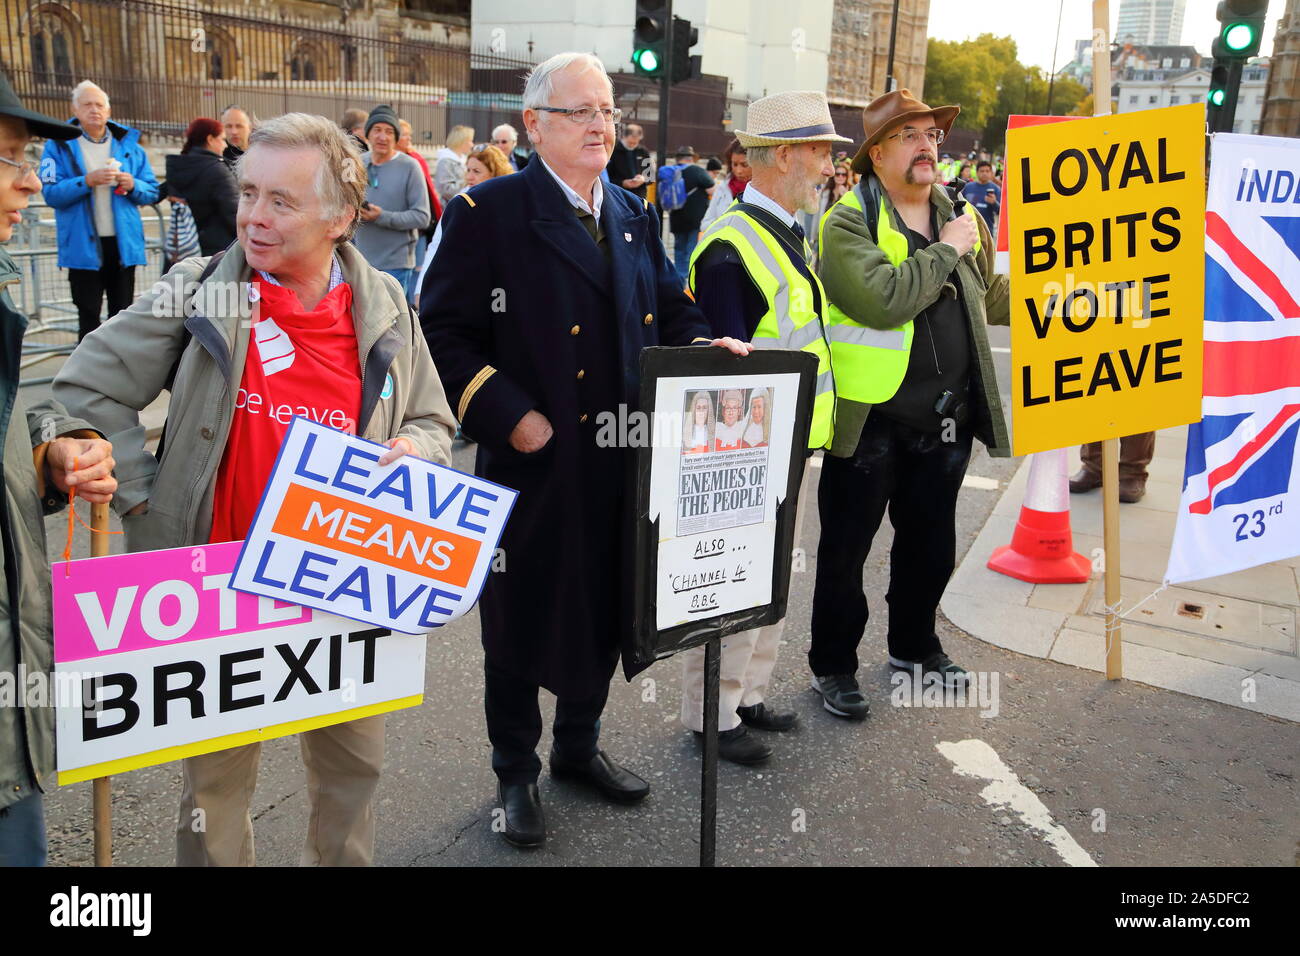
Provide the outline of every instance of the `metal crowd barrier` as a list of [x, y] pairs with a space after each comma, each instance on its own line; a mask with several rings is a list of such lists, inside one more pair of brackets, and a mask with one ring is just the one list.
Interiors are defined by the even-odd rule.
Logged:
[[[77, 343], [78, 323], [66, 272], [58, 267], [54, 210], [38, 200], [30, 204], [6, 249], [16, 262], [22, 279], [8, 289], [17, 309], [28, 317], [29, 323], [24, 337], [20, 367], [23, 385], [50, 384], [54, 373], [42, 376], [25, 374], [47, 361], [69, 355]], [[156, 204], [141, 210], [144, 227], [147, 264], [136, 271], [136, 291], [140, 292], [165, 272], [162, 248], [166, 225], [164, 212]]]

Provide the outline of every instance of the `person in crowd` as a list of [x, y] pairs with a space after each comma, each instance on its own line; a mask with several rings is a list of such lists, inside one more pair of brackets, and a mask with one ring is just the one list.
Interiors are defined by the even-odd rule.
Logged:
[[72, 90], [73, 124], [81, 128], [81, 136], [73, 140], [49, 139], [45, 146], [41, 166], [45, 200], [55, 211], [59, 267], [68, 269], [72, 298], [78, 314], [79, 341], [98, 326], [105, 298], [110, 317], [129, 305], [134, 297], [135, 268], [146, 264], [144, 233], [139, 207], [157, 203], [160, 189], [136, 130], [110, 121], [111, 110], [108, 95], [87, 79]]
[[[323, 423], [345, 419], [354, 433], [386, 447], [380, 466], [411, 453], [434, 463], [449, 464], [453, 420], [435, 367], [398, 281], [371, 266], [347, 239], [359, 220], [367, 181], [360, 153], [345, 133], [322, 117], [293, 112], [260, 124], [240, 165], [238, 241], [217, 259], [185, 259], [172, 270], [193, 298], [162, 302], [172, 283], [160, 283], [79, 345], [55, 379], [54, 392], [68, 408], [117, 440], [118, 510], [124, 517], [129, 552], [243, 540], [253, 520], [289, 423], [256, 410], [287, 404], [312, 409]], [[373, 798], [384, 759], [384, 715], [375, 715], [300, 734], [310, 814], [301, 860], [307, 865], [369, 865], [373, 857], [375, 825]], [[177, 835], [178, 865], [253, 865], [255, 857], [250, 803], [256, 782], [261, 745], [254, 743], [185, 759]], [[183, 354], [171, 391], [165, 456], [158, 461], [147, 448], [138, 413], [156, 399]], [[258, 360], [262, 341], [272, 341], [279, 358], [286, 338], [295, 358], [288, 366]], [[247, 287], [253, 316], [227, 290]], [[237, 386], [252, 399], [239, 406], [226, 399]], [[256, 329], [271, 321], [279, 334], [263, 337]]]
[[[500, 150], [495, 145], [487, 144], [475, 148], [466, 159], [465, 184], [466, 189], [471, 189], [480, 183], [492, 178], [511, 174], [511, 169]], [[416, 303], [418, 307], [419, 293], [423, 287], [424, 278], [436, 253], [442, 237], [441, 229], [437, 228], [434, 233], [424, 253], [414, 286]]]
[[492, 131], [492, 143], [502, 154], [507, 160], [511, 170], [516, 172], [522, 170], [529, 160], [529, 153], [524, 149], [518, 146], [518, 134], [515, 128], [509, 124], [501, 124]]
[[[399, 119], [399, 129], [398, 150], [415, 160], [422, 172], [430, 205], [430, 223], [419, 233], [415, 255], [416, 264], [422, 263], [429, 244], [435, 234], [438, 222], [441, 217], [442, 208], [427, 162], [421, 153], [414, 148], [410, 123], [404, 119]], [[418, 285], [412, 285], [413, 293], [418, 291]]]
[[644, 134], [643, 127], [636, 123], [627, 123], [623, 130], [623, 134], [616, 142], [607, 164], [606, 171], [609, 181], [631, 191], [640, 198], [645, 199], [648, 185], [651, 178], [651, 162], [649, 152], [641, 145]]
[[984, 220], [968, 206], [959, 215], [936, 173], [937, 152], [959, 111], [959, 106], [929, 107], [903, 89], [876, 98], [863, 112], [864, 142], [852, 163], [864, 180], [835, 205], [822, 224], [820, 276], [830, 300], [827, 328], [835, 371], [836, 404], [833, 442], [823, 462], [819, 491], [821, 526], [811, 626], [810, 668], [826, 709], [841, 718], [864, 719], [869, 709], [856, 680], [857, 652], [869, 615], [862, 570], [886, 508], [894, 526], [888, 594], [888, 664], [919, 679], [959, 687], [970, 675], [946, 654], [935, 629], [936, 610], [955, 563], [955, 519], [957, 499], [976, 436], [997, 456], [1009, 455], [1009, 443], [985, 323], [1009, 323], [1008, 277], [993, 273], [994, 245]]
[[[509, 563], [489, 576], [479, 604], [484, 649], [486, 722], [507, 842], [534, 847], [545, 840], [545, 821], [537, 781], [542, 766], [536, 752], [543, 728], [538, 693], [544, 687], [557, 697], [550, 764], [551, 776], [572, 778], [616, 802], [636, 802], [650, 793], [646, 781], [610, 758], [599, 746], [600, 722], [621, 645], [630, 646], [632, 622], [623, 616], [633, 572], [624, 549], [624, 481], [633, 451], [624, 442], [600, 440], [602, 421], [639, 401], [638, 355], [644, 346], [712, 343], [705, 318], [685, 294], [664, 253], [655, 211], [629, 191], [601, 181], [620, 114], [614, 105], [612, 83], [600, 60], [587, 53], [561, 53], [531, 70], [523, 94], [523, 122], [535, 152], [523, 172], [484, 182], [446, 204], [442, 240], [421, 289], [421, 322], [465, 432], [479, 443], [475, 473], [520, 492], [500, 543]], [[738, 354], [748, 354], [748, 343], [717, 340]]]
[[223, 127], [217, 120], [201, 117], [191, 122], [186, 131], [181, 154], [166, 156], [166, 190], [169, 198], [186, 202], [194, 218], [202, 255], [211, 255], [225, 248], [235, 240], [238, 190], [234, 174], [222, 158], [226, 148]]
[[[1154, 455], [1156, 437], [1154, 431], [1123, 437], [1120, 442], [1118, 499], [1124, 503], [1136, 503], [1145, 496], [1145, 488], [1148, 477], [1148, 468]], [[1086, 493], [1102, 486], [1102, 442], [1090, 442], [1081, 446], [1081, 468], [1069, 480], [1070, 493]]]
[[474, 147], [474, 129], [468, 126], [457, 125], [449, 132], [446, 145], [439, 150], [435, 158], [434, 182], [441, 202], [445, 207], [452, 197], [465, 188], [465, 170], [466, 158]]
[[233, 172], [238, 160], [246, 150], [255, 121], [252, 114], [240, 106], [231, 104], [222, 112], [220, 118], [226, 142], [226, 146], [222, 155], [223, 160]]
[[[0, 509], [0, 529], [4, 558], [0, 565], [0, 674], [28, 676], [16, 682], [20, 695], [42, 674], [52, 686], [52, 597], [44, 518], [68, 505], [70, 492], [95, 504], [110, 501], [116, 488], [111, 444], [85, 421], [72, 418], [55, 400], [47, 399], [27, 408], [19, 384], [19, 366], [28, 319], [16, 309], [8, 289], [20, 281], [20, 270], [3, 245], [11, 240], [15, 223], [41, 188], [36, 163], [26, 156], [32, 136], [68, 143], [81, 135], [81, 129], [25, 108], [4, 73], [0, 73], [0, 348], [5, 356], [0, 368], [0, 469], [5, 506]], [[53, 701], [25, 701], [0, 707], [0, 868], [42, 866], [47, 856], [43, 795], [55, 786], [55, 713]]]
[[512, 174], [512, 169], [503, 153], [495, 146], [491, 144], [474, 147], [466, 159], [465, 185], [467, 189], [492, 178]]
[[701, 232], [706, 232], [709, 228], [743, 192], [750, 179], [751, 171], [746, 156], [746, 151], [737, 138], [733, 139], [723, 154], [725, 174], [714, 190], [704, 217], [701, 222]]
[[343, 114], [339, 124], [340, 128], [348, 134], [362, 153], [368, 152], [369, 146], [363, 132], [368, 115], [365, 110], [357, 108], [348, 108]]
[[993, 168], [991, 162], [984, 160], [977, 164], [977, 180], [966, 184], [961, 190], [962, 197], [976, 208], [985, 221], [991, 233], [996, 235], [997, 221], [1000, 211], [1001, 188], [993, 180]]
[[723, 175], [723, 166], [721, 160], [716, 156], [709, 156], [705, 163], [705, 168], [714, 181], [715, 185], [719, 183]]
[[[825, 96], [816, 91], [794, 91], [767, 96], [749, 105], [747, 130], [736, 132], [751, 174], [741, 197], [705, 232], [691, 264], [690, 291], [709, 320], [713, 334], [752, 341], [756, 346], [803, 350], [818, 357], [818, 371], [806, 447], [808, 456], [830, 442], [834, 405], [834, 382], [823, 322], [827, 297], [810, 262], [810, 250], [795, 216], [801, 211], [816, 212], [818, 183], [830, 175], [832, 144], [850, 141], [836, 133]], [[721, 758], [743, 765], [760, 763], [772, 755], [771, 746], [749, 730], [790, 731], [797, 724], [796, 714], [771, 707], [765, 699], [784, 631], [784, 621], [723, 638], [720, 666], [718, 753]], [[771, 396], [763, 389], [754, 389], [746, 400], [740, 391], [725, 390], [714, 447], [720, 450], [763, 446], [770, 435]], [[703, 647], [683, 653], [682, 724], [697, 733], [703, 729], [704, 663]], [[790, 499], [796, 501], [795, 542], [800, 540], [804, 510], [801, 500], [808, 466]]]
[[687, 282], [691, 255], [698, 242], [701, 224], [716, 188], [712, 177], [696, 163], [697, 155], [692, 146], [681, 146], [675, 156], [675, 163], [684, 167], [681, 171], [682, 181], [686, 193], [685, 204], [680, 208], [671, 210], [669, 214], [670, 226], [674, 242], [674, 263], [684, 286]]
[[391, 275], [401, 283], [410, 301], [414, 298], [415, 251], [419, 232], [428, 227], [430, 220], [429, 198], [424, 177], [418, 162], [397, 149], [400, 132], [399, 120], [391, 106], [379, 105], [370, 113], [365, 125], [365, 135], [371, 149], [364, 157], [366, 177], [366, 193], [354, 241], [357, 248], [371, 265]]

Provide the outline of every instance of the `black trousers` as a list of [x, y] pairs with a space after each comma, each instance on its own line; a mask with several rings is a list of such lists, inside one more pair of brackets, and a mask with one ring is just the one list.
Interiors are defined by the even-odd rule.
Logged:
[[887, 507], [894, 532], [890, 563], [888, 641], [890, 656], [915, 662], [943, 649], [935, 632], [935, 613], [955, 564], [955, 514], [957, 498], [971, 453], [973, 433], [969, 427], [957, 430], [954, 441], [943, 442], [943, 435], [922, 432], [877, 412], [869, 415], [854, 453], [851, 458], [823, 457], [818, 498], [821, 526], [811, 624], [810, 670], [817, 676], [855, 673], [859, 663], [856, 651], [870, 616], [863, 584], [864, 565]]
[[116, 237], [101, 237], [101, 266], [98, 270], [68, 269], [73, 301], [78, 313], [79, 341], [99, 326], [101, 309], [106, 294], [108, 302], [108, 316], [111, 317], [131, 305], [134, 300], [134, 266], [122, 266]]
[[[489, 739], [493, 747], [492, 766], [502, 784], [534, 783], [538, 778], [542, 764], [535, 751], [542, 733], [542, 717], [538, 700], [539, 686], [500, 671], [488, 664], [485, 668], [485, 708]], [[558, 698], [553, 729], [553, 751], [560, 759], [571, 762], [585, 762], [596, 754], [600, 727], [600, 717], [608, 696], [608, 683], [595, 695], [586, 699]]]

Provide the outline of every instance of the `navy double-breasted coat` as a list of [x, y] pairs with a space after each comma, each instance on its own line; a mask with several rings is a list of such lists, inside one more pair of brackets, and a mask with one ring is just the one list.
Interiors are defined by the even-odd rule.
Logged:
[[[632, 568], [629, 540], [631, 448], [600, 446], [597, 436], [622, 438], [617, 424], [638, 408], [640, 350], [646, 346], [702, 344], [710, 340], [708, 321], [685, 293], [662, 245], [655, 209], [621, 187], [605, 184], [600, 223], [608, 253], [599, 248], [542, 162], [530, 162], [522, 172], [486, 181], [448, 202], [442, 221], [442, 241], [421, 289], [421, 323], [450, 400], [466, 433], [478, 443], [476, 473], [520, 492], [502, 541], [505, 569], [490, 574], [479, 606], [488, 665], [566, 696], [587, 697], [602, 691], [631, 635], [629, 604]], [[555, 435], [541, 451], [523, 455], [509, 445], [511, 430], [530, 409], [548, 417]]]

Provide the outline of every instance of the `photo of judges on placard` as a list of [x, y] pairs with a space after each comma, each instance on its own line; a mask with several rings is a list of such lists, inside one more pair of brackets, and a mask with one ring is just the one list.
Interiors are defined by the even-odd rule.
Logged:
[[690, 392], [683, 414], [682, 455], [693, 455], [766, 447], [770, 441], [771, 427], [772, 391], [764, 386], [750, 389], [722, 389]]
[[681, 449], [681, 497], [679, 502], [677, 534], [687, 534], [763, 521], [774, 387], [767, 385], [708, 389], [686, 391]]

